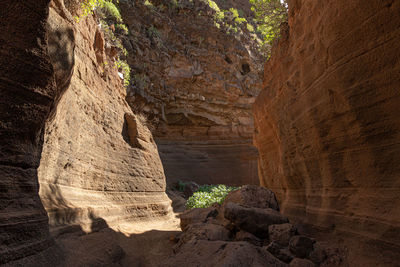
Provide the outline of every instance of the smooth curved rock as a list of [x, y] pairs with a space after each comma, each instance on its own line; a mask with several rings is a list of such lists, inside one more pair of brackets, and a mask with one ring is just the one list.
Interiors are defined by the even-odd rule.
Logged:
[[259, 171], [261, 183], [276, 193], [283, 212], [292, 220], [302, 221], [318, 227], [343, 232], [346, 237], [353, 238], [361, 237], [377, 244], [377, 251], [392, 247], [394, 251], [399, 251], [400, 245], [400, 163], [400, 92], [399, 88], [400, 78], [400, 2], [391, 0], [372, 0], [367, 2], [360, 0], [317, 1], [311, 0], [292, 0], [289, 5], [289, 25], [265, 66], [263, 88], [254, 105], [255, 123], [255, 144], [259, 150]]
[[[145, 220], [150, 218], [155, 219], [168, 215], [170, 210], [170, 201], [165, 193], [165, 177], [161, 161], [151, 133], [142, 116], [133, 114], [125, 99], [125, 89], [115, 68], [104, 63], [113, 60], [105, 51], [104, 47], [106, 40], [99, 41], [102, 35], [94, 18], [90, 15], [78, 23], [74, 22], [73, 17], [65, 7], [54, 2], [51, 6], [48, 22], [49, 35], [55, 48], [49, 50], [52, 62], [61, 77], [68, 77], [65, 70], [70, 69], [68, 62], [73, 64], [73, 72], [68, 80], [64, 78], [58, 80], [67, 80], [65, 92], [60, 99], [53, 115], [46, 124], [44, 135], [44, 144], [38, 171], [40, 186], [40, 197], [47, 211], [51, 225], [63, 225], [80, 224], [86, 231], [90, 231], [91, 223], [101, 218], [111, 227], [125, 221]], [[64, 28], [67, 35], [73, 28], [74, 36], [74, 49], [72, 49], [68, 38], [61, 38], [60, 33]]]

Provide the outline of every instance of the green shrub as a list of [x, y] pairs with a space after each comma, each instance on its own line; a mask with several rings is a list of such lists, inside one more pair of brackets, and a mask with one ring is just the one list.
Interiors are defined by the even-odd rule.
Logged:
[[129, 33], [128, 27], [124, 24], [115, 24], [115, 28], [120, 30], [123, 34], [128, 35]]
[[88, 15], [92, 15], [95, 9], [96, 9], [103, 6], [105, 1], [106, 0], [86, 0], [80, 4], [81, 12], [81, 14], [74, 17], [77, 22], [79, 22], [81, 18], [84, 18], [88, 16]]
[[126, 87], [130, 85], [130, 79], [131, 81], [130, 72], [130, 67], [126, 61], [118, 59], [118, 60], [115, 61], [115, 66], [118, 70], [122, 72], [124, 76], [124, 86], [126, 86]]
[[117, 21], [118, 22], [122, 22], [122, 17], [119, 10], [115, 4], [110, 1], [106, 1], [104, 0], [103, 4], [101, 7], [102, 11], [104, 11], [108, 17], [109, 17]]
[[239, 189], [239, 187], [231, 187], [223, 185], [203, 185], [189, 198], [186, 204], [186, 209], [199, 208], [206, 208], [210, 206], [215, 203], [222, 203], [229, 192]]
[[251, 24], [247, 24], [246, 26], [248, 31], [250, 32], [254, 32], [254, 28]]
[[176, 185], [176, 189], [181, 192], [183, 192], [187, 184], [188, 183], [180, 180], [179, 179]]
[[[75, 16], [75, 20], [78, 22], [83, 18], [87, 17], [89, 15], [93, 14], [96, 9], [102, 10], [100, 11], [105, 13], [105, 15], [117, 21], [118, 22], [122, 22], [122, 17], [118, 8], [113, 2], [112, 0], [84, 0], [80, 5], [81, 10], [81, 14], [79, 16]], [[118, 3], [118, 0], [114, 0], [114, 1]]]
[[272, 44], [280, 35], [280, 27], [283, 22], [287, 21], [287, 7], [286, 0], [281, 2], [281, 0], [250, 0], [251, 8], [255, 15], [255, 19], [254, 19], [257, 24], [257, 32], [261, 35], [262, 39], [262, 44], [261, 44], [263, 52], [269, 57], [270, 52], [270, 48]]
[[158, 30], [158, 29], [153, 26], [151, 26], [147, 29], [147, 33], [149, 37], [157, 38], [161, 38], [159, 37], [161, 36], [159, 31]]

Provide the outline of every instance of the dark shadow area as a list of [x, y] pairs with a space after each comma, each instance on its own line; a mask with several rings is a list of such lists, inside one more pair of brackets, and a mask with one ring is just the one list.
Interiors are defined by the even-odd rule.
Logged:
[[196, 141], [183, 141], [172, 138], [168, 140], [167, 138], [163, 139], [159, 138], [154, 141], [156, 141], [159, 153], [164, 169], [167, 184], [171, 186], [179, 181], [194, 182], [200, 184], [223, 184], [233, 186], [240, 186], [244, 184], [259, 184], [258, 173], [258, 151], [250, 142], [244, 141], [216, 140], [204, 141], [200, 140]]
[[57, 249], [57, 253], [53, 253], [51, 258], [47, 253], [39, 253], [35, 255], [26, 257], [16, 261], [9, 262], [7, 266], [25, 266], [29, 267], [38, 266], [142, 266], [158, 266], [165, 262], [168, 258], [174, 254], [173, 249], [175, 237], [181, 231], [168, 231], [152, 230], [141, 233], [128, 235], [114, 230], [110, 227], [104, 219], [96, 217], [91, 214], [89, 226], [90, 232], [86, 233], [80, 225], [72, 225], [59, 229], [51, 228], [52, 236], [55, 241], [53, 247]]
[[[45, 123], [70, 79], [62, 79], [62, 86], [58, 87], [54, 82], [54, 76], [57, 76], [57, 70], [53, 66], [47, 49], [48, 33], [46, 26], [50, 1], [45, 0], [25, 1], [2, 1], [0, 5], [2, 11], [2, 30], [0, 34], [1, 48], [0, 56], [0, 141], [0, 200], [0, 264], [15, 260], [33, 255], [44, 258], [43, 254], [56, 255], [57, 251], [49, 234], [48, 218], [38, 195], [39, 187], [37, 169], [39, 165], [43, 144], [44, 128]], [[73, 33], [61, 30], [56, 34], [58, 39], [66, 39], [73, 43]], [[63, 51], [68, 50], [63, 46], [55, 48], [62, 57], [70, 58]], [[53, 265], [61, 257], [56, 256]], [[73, 61], [68, 60], [69, 64], [73, 65]], [[72, 70], [71, 66], [64, 71]]]
[[126, 235], [110, 228], [104, 219], [91, 216], [92, 222], [90, 226], [91, 232], [86, 234], [81, 227], [69, 228], [69, 231], [60, 232], [54, 235], [56, 242], [62, 250], [65, 258], [63, 266], [158, 266], [162, 263], [169, 257], [173, 255], [174, 238], [180, 231], [166, 231], [152, 230], [137, 234]]
[[57, 105], [62, 96], [65, 92], [69, 85], [72, 77], [75, 63], [74, 55], [75, 45], [75, 41], [74, 32], [72, 28], [67, 26], [52, 25], [50, 22], [48, 25], [48, 52], [52, 66], [53, 66], [55, 81], [56, 81], [57, 91], [54, 101], [51, 108], [51, 112], [48, 119], [52, 119], [54, 115]]

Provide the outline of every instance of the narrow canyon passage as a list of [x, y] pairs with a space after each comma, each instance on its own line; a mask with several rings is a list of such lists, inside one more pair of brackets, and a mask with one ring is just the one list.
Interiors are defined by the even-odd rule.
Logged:
[[[286, 12], [280, 28], [280, 36], [267, 51], [260, 49], [262, 35], [254, 29], [261, 25], [254, 1], [238, 0], [194, 1], [84, 0], [5, 0], [0, 3], [0, 99], [0, 266], [11, 266], [397, 266], [400, 248], [400, 90], [400, 2], [393, 0], [357, 0], [317, 1], [311, 0], [257, 1], [261, 3], [274, 3]], [[219, 184], [242, 187], [211, 207], [186, 210], [188, 197], [205, 184]]]

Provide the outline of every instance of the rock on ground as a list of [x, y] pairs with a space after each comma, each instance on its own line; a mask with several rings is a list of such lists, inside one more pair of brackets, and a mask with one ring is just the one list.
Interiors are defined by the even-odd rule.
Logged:
[[282, 267], [287, 265], [277, 259], [271, 254], [263, 248], [255, 246], [247, 242], [232, 242], [216, 241], [198, 240], [198, 241], [185, 244], [176, 255], [172, 256], [163, 266], [246, 266], [250, 267], [257, 266], [271, 266]]
[[288, 221], [287, 217], [286, 217], [277, 211], [269, 208], [262, 209], [260, 208], [250, 208], [246, 207], [230, 202], [224, 205], [224, 217], [229, 220], [235, 225], [239, 228], [251, 233], [258, 237], [264, 238], [268, 237], [268, 227], [274, 224], [287, 223]]
[[279, 211], [279, 206], [274, 193], [270, 190], [266, 188], [254, 185], [244, 185], [238, 190], [233, 191], [228, 194], [225, 199], [224, 203], [228, 203], [231, 202], [243, 205], [244, 206], [258, 208], [270, 208]]

